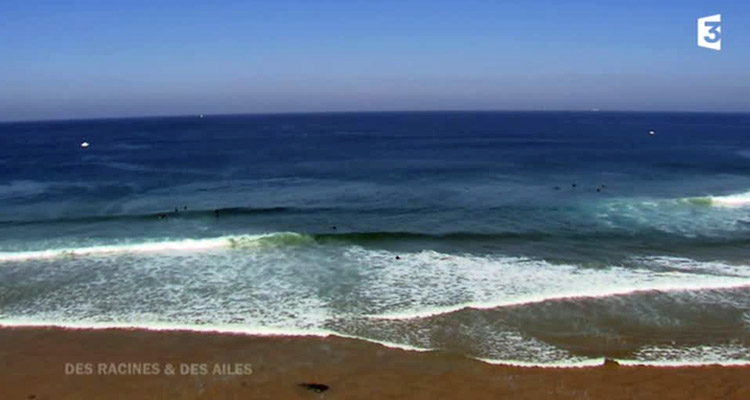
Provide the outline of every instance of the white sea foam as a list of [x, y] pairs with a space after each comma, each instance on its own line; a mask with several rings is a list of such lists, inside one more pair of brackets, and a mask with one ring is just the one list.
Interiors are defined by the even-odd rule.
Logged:
[[122, 253], [144, 253], [170, 251], [196, 251], [220, 248], [228, 245], [227, 244], [226, 238], [217, 238], [213, 239], [207, 239], [195, 240], [189, 239], [174, 241], [163, 241], [148, 243], [97, 246], [77, 248], [69, 248], [19, 252], [0, 252], [0, 262], [23, 261], [64, 257], [89, 256], [96, 255]]
[[67, 329], [97, 330], [114, 329], [129, 330], [133, 329], [160, 332], [171, 332], [182, 331], [200, 333], [236, 334], [252, 336], [330, 337], [338, 337], [342, 338], [360, 340], [381, 345], [388, 348], [410, 351], [423, 352], [434, 351], [434, 349], [422, 348], [404, 344], [339, 333], [334, 331], [321, 329], [296, 329], [292, 328], [252, 327], [241, 325], [223, 324], [200, 325], [172, 323], [156, 323], [140, 324], [121, 322], [64, 322], [22, 318], [0, 319], [0, 327], [7, 328], [20, 328], [24, 327], [37, 328], [49, 327]]
[[[725, 208], [738, 208], [748, 206], [750, 205], [750, 192], [744, 192], [742, 193], [738, 193], [718, 196], [716, 195], [711, 195], [696, 197], [689, 197], [678, 199], [676, 203], [710, 206]], [[669, 202], [663, 201], [656, 204], [668, 204]]]
[[603, 201], [592, 209], [598, 223], [625, 233], [636, 235], [652, 230], [656, 230], [685, 237], [710, 237], [725, 238], [740, 230], [744, 231], [747, 226], [736, 223], [745, 219], [745, 207], [750, 205], [750, 192], [724, 196], [690, 197], [671, 199], [633, 198], [620, 198]]
[[0, 319], [0, 327], [52, 327], [70, 329], [136, 329], [152, 331], [188, 331], [200, 333], [214, 333], [243, 334], [257, 336], [312, 336], [325, 337], [337, 334], [335, 332], [319, 329], [304, 329], [269, 327], [260, 326], [256, 327], [250, 327], [242, 325], [224, 324], [197, 325], [193, 324], [159, 322], [145, 323], [115, 322], [103, 322], [63, 321], [43, 320], [31, 318], [11, 318], [9, 319]]
[[651, 256], [649, 257], [633, 257], [635, 261], [673, 270], [712, 275], [721, 275], [743, 277], [750, 278], [750, 266], [745, 265], [731, 264], [715, 261], [699, 261], [683, 257], [663, 256]]
[[[0, 325], [13, 326], [52, 325], [75, 328], [133, 328], [238, 333], [257, 335], [333, 335], [361, 339], [407, 350], [427, 350], [440, 344], [431, 340], [429, 330], [412, 332], [390, 331], [400, 324], [389, 320], [411, 320], [449, 313], [465, 308], [486, 309], [568, 298], [603, 297], [646, 291], [698, 290], [750, 287], [750, 275], [743, 267], [716, 262], [705, 263], [687, 259], [645, 258], [630, 267], [615, 266], [596, 268], [570, 264], [555, 264], [536, 259], [495, 255], [460, 255], [426, 251], [412, 253], [370, 249], [357, 246], [286, 246], [290, 242], [314, 240], [309, 236], [288, 234], [225, 237], [192, 241], [160, 242], [152, 248], [145, 244], [118, 246], [111, 257], [104, 249], [92, 252], [103, 257], [80, 257], [29, 265], [27, 274], [3, 274], [0, 284], [10, 288], [23, 282], [26, 293], [3, 305]], [[575, 358], [562, 349], [547, 347], [524, 335], [496, 337], [488, 330], [484, 344], [475, 346], [478, 354], [495, 359], [509, 358], [529, 361], [534, 366], [562, 365], [591, 361]], [[271, 245], [258, 252], [254, 250], [270, 241]]]
[[[723, 274], [740, 268], [718, 263], [708, 263], [701, 267], [710, 274], [676, 271], [661, 272], [648, 269], [639, 269], [614, 266], [600, 269], [554, 264], [539, 260], [504, 257], [449, 256], [433, 252], [424, 252], [404, 258], [399, 262], [394, 263], [387, 259], [388, 255], [371, 251], [361, 257], [369, 258], [368, 264], [380, 266], [383, 270], [378, 281], [372, 283], [371, 289], [388, 293], [389, 310], [369, 315], [372, 319], [403, 320], [427, 318], [450, 313], [465, 309], [489, 309], [573, 298], [596, 298], [631, 294], [648, 291], [658, 291], [662, 292], [736, 288], [750, 286], [750, 274], [728, 276]], [[400, 306], [411, 303], [409, 307]]]
[[[750, 286], [750, 267], [663, 257], [640, 259], [643, 268], [614, 266], [598, 268], [587, 268], [570, 264], [553, 264], [542, 260], [503, 256], [452, 255], [433, 251], [406, 253], [361, 248], [356, 246], [316, 248], [300, 252], [292, 251], [286, 244], [312, 241], [312, 237], [290, 233], [265, 234], [214, 238], [12, 253], [0, 253], [0, 262], [63, 258], [71, 272], [89, 265], [80, 256], [108, 256], [90, 259], [115, 275], [81, 283], [65, 282], [77, 292], [58, 291], [45, 298], [69, 316], [92, 314], [82, 308], [88, 303], [92, 311], [110, 302], [102, 293], [145, 299], [143, 310], [133, 315], [137, 320], [149, 304], [156, 315], [186, 318], [191, 312], [200, 314], [205, 323], [230, 322], [233, 314], [257, 315], [246, 322], [260, 321], [258, 312], [246, 310], [251, 305], [268, 311], [261, 320], [266, 321], [278, 311], [276, 318], [287, 320], [282, 314], [309, 315], [318, 309], [327, 314], [353, 313], [373, 319], [402, 320], [427, 318], [467, 309], [489, 309], [566, 299], [597, 298], [653, 291], [669, 292], [735, 288]], [[66, 272], [56, 268], [40, 270], [38, 280], [52, 280]], [[235, 248], [257, 248], [262, 246], [276, 251], [250, 252], [226, 251]], [[109, 256], [119, 254], [132, 255], [127, 260]], [[151, 283], [145, 286], [135, 281], [144, 279]], [[60, 314], [44, 314], [53, 319]], [[355, 293], [343, 292], [354, 287]], [[169, 307], [160, 302], [172, 301]], [[280, 304], [290, 308], [282, 311]], [[43, 306], [43, 302], [28, 305]]]
[[685, 360], [652, 360], [648, 361], [640, 360], [617, 360], [620, 364], [632, 366], [670, 367], [695, 367], [716, 365], [721, 366], [750, 366], [750, 360], [739, 359], [737, 360], [694, 360], [689, 359]]
[[[750, 366], [750, 360], [741, 359], [731, 360], [702, 360], [696, 359], [674, 360], [649, 360], [627, 359], [612, 359], [621, 365], [630, 366], [659, 367], [695, 367], [716, 365], [721, 366]], [[599, 358], [571, 361], [537, 362], [532, 362], [508, 359], [498, 359], [478, 358], [476, 359], [489, 364], [533, 368], [586, 368], [602, 366], [606, 358]]]
[[714, 206], [723, 207], [735, 208], [740, 207], [744, 207], [750, 205], [750, 192], [745, 192], [745, 193], [723, 196], [709, 196], [710, 204]]
[[166, 240], [149, 242], [106, 245], [74, 248], [66, 248], [13, 252], [0, 252], [0, 262], [27, 261], [37, 259], [69, 258], [74, 257], [107, 255], [129, 253], [130, 254], [176, 252], [198, 252], [207, 250], [233, 248], [237, 247], [248, 248], [276, 242], [298, 242], [313, 239], [304, 235], [286, 232], [252, 235], [224, 236], [215, 238]]
[[548, 368], [579, 368], [594, 367], [602, 365], [604, 361], [604, 358], [599, 358], [571, 361], [538, 362], [531, 362], [519, 360], [506, 359], [475, 358], [478, 360], [489, 364], [531, 368], [539, 367]]
[[731, 366], [732, 365], [750, 365], [750, 348], [741, 344], [737, 343], [735, 344], [705, 345], [700, 345], [687, 347], [653, 346], [647, 346], [636, 352], [633, 360], [622, 360], [622, 364], [631, 365], [674, 366], [692, 366], [715, 365]]
[[468, 309], [484, 310], [505, 307], [526, 305], [548, 301], [553, 301], [571, 299], [601, 298], [615, 296], [628, 295], [643, 292], [657, 291], [662, 292], [669, 292], [701, 290], [732, 289], [746, 287], [750, 287], [750, 281], [741, 282], [708, 284], [704, 283], [667, 283], [652, 285], [646, 285], [642, 287], [626, 288], [579, 289], [568, 293], [519, 297], [513, 299], [483, 302], [469, 302], [450, 306], [427, 308], [423, 309], [379, 314], [368, 316], [374, 319], [397, 320], [403, 320], [429, 318]]

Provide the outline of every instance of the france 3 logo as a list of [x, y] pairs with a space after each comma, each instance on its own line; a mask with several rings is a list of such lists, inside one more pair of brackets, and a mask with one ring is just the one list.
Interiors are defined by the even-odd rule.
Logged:
[[700, 18], [697, 21], [698, 26], [697, 31], [697, 36], [698, 46], [719, 51], [721, 50], [722, 33], [721, 24], [721, 13]]

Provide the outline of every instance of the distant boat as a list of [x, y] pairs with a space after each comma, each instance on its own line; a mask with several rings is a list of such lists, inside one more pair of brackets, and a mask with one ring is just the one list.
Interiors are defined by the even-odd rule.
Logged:
[[205, 115], [201, 114], [200, 113], [199, 118], [204, 118], [204, 116]]
[[85, 148], [84, 149], [89, 147], [91, 145], [87, 142], [85, 141], [80, 144], [81, 148]]
[[653, 130], [649, 130], [649, 135], [653, 135], [651, 136], [655, 135], [655, 131]]

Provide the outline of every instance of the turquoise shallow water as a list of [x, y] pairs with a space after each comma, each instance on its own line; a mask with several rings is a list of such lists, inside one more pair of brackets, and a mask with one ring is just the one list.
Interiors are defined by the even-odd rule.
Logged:
[[609, 356], [632, 362], [671, 363], [750, 362], [750, 269], [746, 249], [750, 239], [750, 117], [746, 115], [619, 113], [368, 113], [258, 116], [227, 116], [0, 124], [0, 323], [100, 326], [183, 327], [269, 333], [335, 333], [411, 347], [444, 349], [483, 359], [535, 363], [581, 364]]

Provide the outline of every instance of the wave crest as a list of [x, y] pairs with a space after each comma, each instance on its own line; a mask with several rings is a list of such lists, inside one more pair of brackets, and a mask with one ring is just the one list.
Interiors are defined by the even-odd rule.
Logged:
[[686, 203], [702, 206], [712, 206], [719, 207], [736, 208], [750, 206], [750, 192], [736, 194], [723, 196], [712, 196], [694, 197], [682, 199]]
[[202, 251], [218, 249], [241, 249], [264, 248], [307, 244], [315, 242], [313, 236], [291, 232], [278, 232], [265, 234], [229, 236], [201, 239], [187, 239], [120, 244], [72, 248], [51, 249], [31, 251], [11, 252], [0, 252], [0, 262], [13, 262], [41, 259], [69, 258], [115, 254], [133, 253], [152, 253], [182, 251]]

